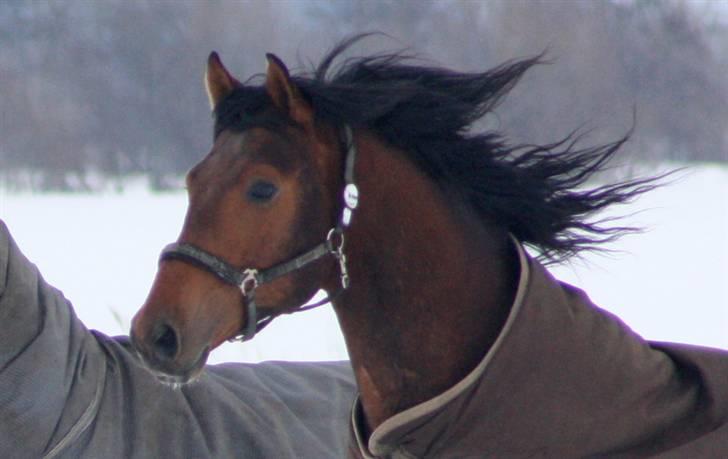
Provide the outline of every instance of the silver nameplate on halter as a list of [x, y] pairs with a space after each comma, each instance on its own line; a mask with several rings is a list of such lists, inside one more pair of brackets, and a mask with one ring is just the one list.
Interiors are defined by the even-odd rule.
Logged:
[[359, 198], [359, 193], [358, 189], [356, 185], [352, 183], [345, 186], [344, 193], [344, 199], [346, 206], [350, 209], [354, 209], [357, 207]]

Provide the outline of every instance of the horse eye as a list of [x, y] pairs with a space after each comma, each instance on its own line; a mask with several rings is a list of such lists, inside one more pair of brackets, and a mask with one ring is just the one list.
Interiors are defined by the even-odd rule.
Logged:
[[259, 180], [252, 184], [248, 190], [247, 195], [250, 200], [257, 203], [264, 203], [268, 201], [274, 197], [278, 191], [278, 188], [272, 183], [265, 181]]

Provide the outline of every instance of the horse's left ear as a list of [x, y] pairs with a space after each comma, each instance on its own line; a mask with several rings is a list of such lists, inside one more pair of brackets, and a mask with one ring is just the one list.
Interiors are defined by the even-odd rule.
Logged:
[[292, 80], [284, 63], [274, 54], [269, 53], [265, 55], [268, 63], [265, 86], [268, 94], [277, 108], [286, 114], [297, 123], [304, 126], [310, 125], [313, 119], [313, 109], [301, 94], [298, 88]]
[[205, 76], [205, 84], [211, 109], [214, 111], [216, 106], [240, 84], [227, 70], [222, 63], [217, 53], [213, 51], [209, 56]]

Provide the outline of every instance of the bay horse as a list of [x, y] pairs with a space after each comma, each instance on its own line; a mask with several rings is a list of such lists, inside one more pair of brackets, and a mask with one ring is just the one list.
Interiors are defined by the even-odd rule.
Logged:
[[496, 132], [475, 132], [471, 124], [489, 114], [527, 70], [541, 62], [539, 57], [513, 61], [479, 74], [420, 65], [399, 53], [347, 59], [335, 65], [352, 42], [348, 40], [329, 53], [314, 72], [292, 75], [280, 59], [269, 53], [264, 83], [242, 83], [230, 74], [214, 51], [208, 59], [205, 83], [215, 118], [213, 145], [208, 155], [188, 172], [186, 180], [190, 203], [178, 241], [164, 249], [149, 297], [133, 321], [131, 337], [145, 363], [166, 381], [184, 384], [199, 375], [211, 349], [232, 338], [249, 339], [279, 314], [298, 311], [320, 289], [327, 291], [346, 341], [368, 429], [374, 429], [387, 419], [452, 387], [475, 367], [495, 341], [508, 316], [520, 274], [514, 240], [534, 248], [543, 262], [557, 262], [610, 241], [632, 228], [608, 226], [592, 217], [608, 206], [627, 201], [655, 186], [652, 179], [632, 180], [585, 189], [586, 181], [605, 166], [627, 138], [597, 147], [577, 148], [575, 135], [549, 145], [512, 145]]

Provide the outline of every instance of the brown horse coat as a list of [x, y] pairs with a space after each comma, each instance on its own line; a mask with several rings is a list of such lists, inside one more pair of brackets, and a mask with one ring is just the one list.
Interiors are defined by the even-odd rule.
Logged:
[[479, 365], [462, 381], [437, 397], [398, 414], [379, 425], [366, 443], [361, 432], [361, 407], [357, 402], [352, 417], [353, 431], [351, 452], [354, 457], [429, 458], [572, 458], [597, 457], [728, 458], [728, 353], [719, 350], [674, 344], [645, 342], [613, 315], [593, 305], [582, 291], [557, 281], [538, 263], [528, 258], [519, 246], [521, 273], [516, 299], [501, 335]]

